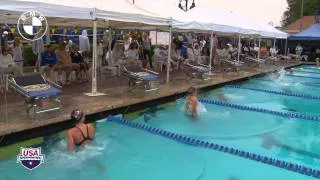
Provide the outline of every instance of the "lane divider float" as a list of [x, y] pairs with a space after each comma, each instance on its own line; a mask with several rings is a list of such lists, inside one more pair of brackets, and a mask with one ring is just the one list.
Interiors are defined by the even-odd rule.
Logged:
[[155, 135], [162, 136], [175, 141], [190, 145], [204, 148], [222, 152], [258, 162], [280, 168], [293, 172], [320, 179], [320, 170], [312, 168], [302, 165], [281, 160], [271, 157], [238, 149], [233, 147], [221, 145], [214, 143], [189, 137], [182, 135], [174, 133], [147, 125], [146, 124], [138, 123], [126, 120], [121, 116], [111, 116], [106, 119], [107, 122], [115, 122], [119, 124], [123, 125], [142, 130]]
[[319, 122], [320, 120], [320, 116], [315, 115], [311, 115], [299, 113], [287, 112], [276, 111], [262, 108], [249, 106], [232, 103], [217, 100], [213, 99], [208, 99], [200, 98], [199, 100], [201, 103], [210, 104], [227, 107], [240, 110], [246, 111], [263, 113], [283, 117], [294, 120], [306, 120]]
[[276, 91], [264, 89], [260, 89], [254, 88], [245, 87], [237, 85], [228, 85], [225, 87], [231, 88], [242, 89], [254, 91], [267, 93], [280, 95], [285, 96], [297, 97], [306, 99], [319, 100], [320, 100], [320, 96], [316, 96], [307, 94], [297, 93], [288, 92]]

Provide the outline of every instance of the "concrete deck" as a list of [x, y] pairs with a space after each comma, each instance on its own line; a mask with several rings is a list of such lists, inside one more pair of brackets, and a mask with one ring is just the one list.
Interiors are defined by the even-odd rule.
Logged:
[[[99, 86], [98, 88], [99, 92], [107, 93], [106, 95], [97, 97], [89, 97], [83, 94], [90, 91], [91, 86], [91, 82], [85, 83], [68, 85], [63, 87], [62, 99], [64, 107], [64, 111], [58, 114], [49, 114], [44, 116], [39, 120], [34, 120], [30, 118], [26, 112], [24, 102], [24, 98], [14, 92], [10, 92], [7, 94], [8, 108], [7, 122], [4, 118], [4, 110], [2, 105], [0, 112], [0, 136], [48, 125], [69, 120], [71, 109], [80, 108], [87, 113], [94, 113], [101, 112], [116, 108], [130, 106], [131, 105], [172, 95], [185, 92], [190, 86], [194, 86], [198, 88], [208, 87], [244, 78], [255, 76], [259, 74], [271, 72], [278, 69], [299, 65], [301, 63], [287, 63], [276, 66], [274, 65], [268, 65], [262, 69], [256, 68], [247, 68], [243, 70], [238, 74], [234, 72], [224, 73], [219, 73], [219, 68], [216, 68], [215, 76], [212, 80], [200, 83], [189, 82], [184, 71], [176, 71], [171, 73], [171, 82], [168, 84], [162, 83], [160, 92], [156, 94], [143, 95], [143, 92], [135, 91], [137, 93], [128, 92], [128, 84], [126, 79], [119, 77], [110, 77], [104, 80], [100, 79], [98, 81]], [[161, 72], [161, 79], [165, 80], [165, 72]], [[0, 94], [2, 98], [4, 94]]]

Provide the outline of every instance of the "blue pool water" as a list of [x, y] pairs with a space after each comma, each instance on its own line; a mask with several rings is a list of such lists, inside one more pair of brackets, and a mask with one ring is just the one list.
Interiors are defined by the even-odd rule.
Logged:
[[50, 151], [46, 152], [46, 162], [37, 169], [32, 171], [24, 169], [16, 163], [15, 157], [7, 161], [1, 162], [0, 167], [1, 179], [5, 180], [26, 179], [45, 179], [49, 180], [62, 179], [96, 180], [105, 179], [115, 180], [122, 179], [156, 180], [171, 179], [197, 180], [216, 179], [226, 180], [245, 179], [254, 179], [269, 180], [273, 178], [286, 179], [295, 179], [299, 180], [308, 179], [308, 177], [270, 166], [249, 160], [222, 153], [178, 143], [162, 137], [151, 135], [143, 131], [123, 126], [110, 122], [105, 122], [97, 125], [98, 133], [97, 139], [94, 145], [85, 150], [76, 154], [67, 154], [65, 151], [66, 142], [64, 140], [59, 142], [51, 147]]
[[[41, 145], [45, 154], [45, 163], [33, 171], [27, 170], [17, 163], [15, 155], [6, 160], [0, 161], [1, 180], [15, 180], [21, 179], [40, 180], [44, 179], [93, 180], [105, 179], [110, 180], [124, 180], [128, 179], [151, 180], [175, 179], [192, 180], [256, 180], [285, 179], [304, 180], [313, 178], [283, 169], [233, 155], [199, 147], [184, 144], [140, 130], [107, 121], [100, 121], [96, 123], [97, 135], [96, 141], [84, 150], [70, 154], [66, 152], [66, 139], [58, 140], [50, 143], [46, 142]], [[250, 152], [267, 156], [317, 169], [320, 165], [320, 129], [319, 122], [282, 117], [260, 112], [251, 112], [213, 104], [203, 103], [202, 111], [197, 119], [193, 119], [186, 115], [183, 109], [185, 99], [179, 99], [171, 106], [163, 106], [155, 110], [139, 114], [133, 120], [137, 122], [194, 138], [236, 148]], [[214, 99], [247, 106], [251, 106], [283, 112], [296, 112], [311, 115], [320, 116], [319, 106], [320, 100], [301, 98], [235, 88], [225, 86], [221, 88], [199, 94], [201, 98]], [[239, 87], [249, 87], [259, 89], [266, 89], [284, 92], [283, 87], [288, 88], [291, 92], [315, 95], [320, 95], [317, 87], [313, 88], [307, 85], [320, 83], [320, 79], [305, 78], [289, 76], [282, 74], [279, 81], [279, 75], [272, 74], [243, 82]], [[292, 69], [314, 72], [319, 70], [311, 66], [303, 66]], [[316, 77], [316, 73], [310, 73], [304, 76]]]

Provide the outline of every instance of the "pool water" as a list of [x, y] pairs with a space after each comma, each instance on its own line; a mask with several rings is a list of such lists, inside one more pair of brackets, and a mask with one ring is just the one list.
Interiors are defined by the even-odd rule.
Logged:
[[102, 122], [97, 124], [97, 138], [94, 144], [83, 151], [69, 155], [65, 150], [66, 144], [65, 140], [61, 140], [51, 146], [51, 148], [45, 151], [46, 158], [44, 164], [32, 171], [27, 170], [17, 164], [15, 157], [0, 163], [0, 173], [3, 180], [28, 179], [45, 179], [49, 180], [62, 179], [96, 180], [105, 179], [115, 180], [122, 179], [156, 180], [171, 179], [197, 180], [214, 179], [229, 180], [254, 179], [258, 176], [260, 180], [269, 180], [273, 178], [286, 179], [308, 179], [308, 177], [246, 159], [238, 158], [228, 154], [208, 150], [175, 142], [159, 136], [151, 135], [143, 131], [123, 126], [110, 122]]
[[[17, 163], [16, 154], [0, 161], [1, 180], [15, 180], [21, 179], [40, 180], [44, 179], [93, 180], [105, 179], [110, 180], [124, 180], [128, 179], [151, 180], [175, 179], [192, 180], [256, 180], [285, 179], [304, 180], [313, 178], [265, 164], [236, 156], [200, 147], [188, 145], [143, 131], [104, 120], [96, 122], [97, 133], [95, 142], [84, 150], [69, 154], [66, 150], [66, 139], [57, 137], [52, 137], [40, 144], [45, 154], [45, 163], [36, 169], [31, 171], [27, 170]], [[211, 104], [202, 104], [202, 111], [196, 119], [190, 118], [184, 111], [185, 99], [180, 99], [175, 102], [138, 112], [126, 117], [139, 123], [144, 123], [150, 126], [202, 140], [233, 147], [254, 153], [260, 154], [317, 169], [320, 165], [320, 128], [317, 122], [298, 119], [293, 119], [257, 112], [252, 112]], [[278, 111], [285, 112], [296, 112], [315, 115], [320, 115], [317, 110], [320, 100], [316, 100], [272, 94], [242, 89], [238, 89], [225, 86], [199, 95], [202, 98], [213, 99]], [[282, 91], [282, 85], [286, 83], [291, 91], [320, 96], [317, 90], [306, 85], [292, 87], [293, 83], [306, 83], [313, 84], [320, 83], [320, 79], [294, 77], [281, 74], [281, 81], [277, 80], [278, 75], [271, 74], [244, 82], [239, 86]], [[318, 71], [312, 66], [302, 66], [292, 69], [305, 68], [309, 71]], [[21, 147], [17, 145], [17, 149]]]
[[[202, 97], [209, 98], [213, 98], [222, 101], [232, 102], [233, 103], [261, 108], [284, 112], [290, 112], [305, 113], [315, 115], [320, 115], [319, 106], [320, 108], [320, 100], [306, 99], [299, 97], [286, 96], [282, 95], [274, 94], [263, 92], [256, 91], [245, 89], [240, 88], [246, 88], [251, 86], [243, 83], [239, 88], [234, 88], [233, 86], [220, 88], [207, 93], [203, 93]], [[261, 83], [256, 81], [250, 85], [252, 85], [256, 84], [255, 87], [261, 90]], [[303, 104], [303, 106], [300, 105]]]

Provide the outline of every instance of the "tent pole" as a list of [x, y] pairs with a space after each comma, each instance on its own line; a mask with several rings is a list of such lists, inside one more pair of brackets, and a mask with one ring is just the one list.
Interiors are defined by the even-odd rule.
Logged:
[[87, 93], [84, 95], [91, 96], [96, 96], [105, 95], [102, 93], [98, 93], [97, 90], [97, 20], [95, 16], [95, 10], [94, 8], [93, 28], [93, 53], [92, 51], [93, 55], [92, 68], [92, 86], [91, 93]]
[[[274, 38], [274, 42], [273, 47], [275, 53], [276, 51], [276, 46], [275, 48], [276, 44], [276, 38]], [[275, 54], [273, 53], [274, 58], [275, 56]]]
[[212, 60], [213, 56], [213, 31], [211, 32], [210, 43], [210, 59], [209, 66], [210, 70], [209, 74], [211, 74], [212, 67], [212, 63], [213, 59]]
[[156, 35], [155, 39], [156, 38], [155, 43], [156, 47], [158, 44], [158, 40], [157, 33], [157, 29], [156, 31]]
[[287, 56], [287, 39], [286, 37], [285, 48], [285, 56]]
[[113, 66], [113, 63], [110, 61], [112, 61], [111, 57], [111, 53], [112, 39], [113, 39], [112, 36], [112, 32], [110, 26], [108, 29], [109, 40], [108, 38], [109, 42], [108, 43], [108, 50], [109, 58], [108, 56], [109, 66]]
[[169, 47], [168, 52], [167, 67], [167, 72], [166, 83], [168, 84], [170, 81], [169, 77], [170, 75], [170, 67], [171, 53], [171, 49], [172, 33], [172, 20], [170, 20], [169, 33], [169, 45], [168, 49]]
[[235, 42], [235, 36], [233, 36], [233, 44], [232, 44], [234, 48]]
[[258, 58], [259, 59], [260, 59], [261, 51], [261, 36], [259, 36], [259, 43], [258, 41], [259, 45]]
[[241, 36], [239, 33], [238, 40], [238, 54], [237, 58], [238, 62], [240, 62], [240, 58], [241, 48], [240, 50], [241, 46]]

